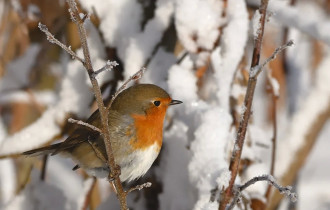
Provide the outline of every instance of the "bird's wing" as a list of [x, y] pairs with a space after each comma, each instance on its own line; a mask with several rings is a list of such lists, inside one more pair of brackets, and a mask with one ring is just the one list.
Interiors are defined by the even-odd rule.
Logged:
[[[88, 142], [92, 144], [103, 144], [103, 139], [99, 132], [85, 126], [81, 125], [79, 125], [79, 127], [75, 129], [71, 135], [63, 142], [58, 147], [52, 154], [53, 155], [54, 155], [64, 150], [66, 150], [74, 147], [84, 142]], [[116, 111], [110, 109], [109, 114], [109, 119], [110, 133], [126, 133], [122, 130], [127, 130], [127, 126], [125, 126], [125, 120], [121, 119], [123, 118], [121, 114]], [[102, 129], [101, 119], [100, 118], [100, 114], [98, 110], [96, 110], [86, 121], [87, 123], [92, 125], [100, 129]], [[115, 126], [117, 125], [122, 125], [120, 126]], [[117, 136], [115, 135], [110, 135], [113, 136]], [[124, 122], [124, 124], [122, 123], [120, 122]]]

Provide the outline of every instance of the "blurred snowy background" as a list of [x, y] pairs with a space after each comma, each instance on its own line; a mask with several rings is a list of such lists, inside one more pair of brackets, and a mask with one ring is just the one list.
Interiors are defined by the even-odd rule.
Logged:
[[[116, 69], [98, 76], [106, 100], [123, 81], [144, 66], [148, 69], [140, 82], [156, 84], [169, 91], [173, 98], [181, 100], [185, 103], [169, 111], [165, 123], [163, 147], [160, 156], [146, 176], [132, 184], [152, 181], [152, 187], [128, 195], [130, 210], [163, 210], [218, 209], [218, 201], [210, 202], [211, 190], [225, 187], [228, 182], [228, 166], [246, 88], [255, 34], [258, 27], [258, 0], [93, 0], [79, 0], [79, 8], [92, 16], [86, 24], [94, 69], [102, 68], [107, 60], [116, 60], [120, 65]], [[0, 5], [0, 209], [8, 210], [63, 209], [119, 209], [117, 199], [106, 180], [97, 180], [96, 184], [82, 171], [72, 171], [73, 162], [60, 156], [48, 158], [26, 158], [19, 155], [24, 151], [65, 139], [70, 130], [67, 118], [86, 119], [96, 108], [87, 75], [81, 64], [73, 59], [60, 48], [48, 42], [37, 26], [40, 21], [61, 41], [81, 54], [80, 44], [76, 27], [70, 20], [65, 0], [1, 0]], [[248, 129], [237, 184], [241, 184], [255, 176], [270, 173], [274, 115], [272, 89], [280, 96], [276, 101], [277, 146], [274, 177], [284, 185], [292, 185], [298, 196], [298, 202], [293, 204], [276, 193], [265, 198], [267, 183], [257, 183], [244, 191], [242, 203], [236, 209], [263, 209], [263, 203], [267, 203], [269, 209], [296, 209], [303, 210], [318, 209], [323, 210], [330, 209], [330, 162], [329, 147], [330, 125], [328, 121], [330, 114], [330, 0], [270, 0], [262, 50], [261, 61], [271, 55], [275, 48], [293, 38], [295, 46], [288, 49], [268, 65], [259, 77], [253, 104], [253, 113]], [[46, 161], [46, 171], [43, 178], [41, 169]]]

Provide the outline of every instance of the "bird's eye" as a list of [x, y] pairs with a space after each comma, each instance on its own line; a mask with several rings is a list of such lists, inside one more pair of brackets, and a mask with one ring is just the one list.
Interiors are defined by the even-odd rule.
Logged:
[[161, 102], [159, 101], [155, 101], [153, 102], [155, 106], [159, 106]]

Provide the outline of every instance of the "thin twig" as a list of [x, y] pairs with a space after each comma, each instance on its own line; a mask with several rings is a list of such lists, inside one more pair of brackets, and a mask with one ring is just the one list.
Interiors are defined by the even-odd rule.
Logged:
[[[231, 160], [230, 169], [232, 171], [232, 175], [229, 186], [224, 193], [224, 197], [220, 203], [219, 209], [223, 210], [225, 207], [223, 203], [225, 201], [229, 202], [232, 192], [234, 182], [237, 175], [240, 158], [244, 143], [245, 135], [248, 123], [249, 117], [251, 113], [252, 102], [255, 88], [257, 80], [257, 77], [264, 67], [271, 61], [275, 59], [277, 54], [281, 52], [288, 47], [292, 46], [294, 43], [291, 39], [289, 42], [277, 48], [270, 57], [265, 60], [261, 65], [255, 64], [257, 65], [251, 65], [247, 90], [241, 116], [240, 125], [237, 133], [237, 137]], [[274, 136], [272, 140], [273, 142], [272, 161], [276, 160], [275, 159], [275, 150], [276, 144], [275, 146], [276, 136], [276, 119], [274, 115], [275, 121], [273, 125], [274, 125]], [[275, 101], [278, 96], [278, 94], [275, 89], [277, 88], [272, 83], [272, 78], [270, 78], [270, 82], [272, 86], [274, 101], [275, 110], [272, 111], [276, 116], [276, 105]], [[274, 163], [272, 162], [271, 176], [274, 172]], [[270, 194], [270, 189], [268, 187], [267, 194]], [[232, 170], [234, 170], [234, 176]], [[262, 34], [264, 29], [262, 29]]]
[[98, 70], [97, 70], [93, 73], [93, 77], [95, 77], [99, 74], [104, 71], [109, 71], [113, 69], [115, 67], [119, 65], [116, 61], [112, 61], [108, 60], [105, 66]]
[[[228, 186], [225, 191], [221, 193], [221, 199], [219, 207], [219, 210], [225, 210], [227, 205], [232, 197], [233, 195], [233, 189], [234, 185], [238, 172], [239, 165], [243, 148], [245, 136], [249, 119], [251, 114], [251, 110], [254, 92], [256, 85], [257, 77], [252, 77], [250, 73], [250, 75], [247, 88], [243, 106], [246, 108], [242, 116], [236, 137], [234, 148], [232, 152], [232, 156], [230, 162], [229, 170], [231, 171], [231, 178]], [[251, 69], [256, 66], [259, 65], [259, 61], [261, 52], [261, 47], [264, 31], [265, 22], [268, 3], [268, 0], [262, 0], [259, 10], [260, 16], [260, 29], [256, 39], [254, 48], [253, 53], [251, 65]]]
[[78, 9], [76, 4], [74, 0], [67, 0], [70, 9], [69, 10], [71, 17], [73, 21], [78, 27], [79, 35], [81, 42], [82, 47], [85, 60], [84, 65], [88, 73], [91, 82], [93, 87], [93, 91], [95, 95], [99, 110], [102, 124], [102, 131], [107, 154], [108, 158], [108, 165], [110, 169], [109, 179], [114, 179], [114, 183], [116, 187], [117, 197], [120, 203], [121, 210], [126, 210], [128, 209], [127, 205], [126, 196], [127, 195], [124, 190], [119, 177], [121, 172], [119, 166], [115, 162], [114, 156], [112, 150], [110, 138], [110, 132], [108, 124], [108, 110], [105, 108], [100, 88], [98, 82], [94, 76], [93, 78], [94, 71], [92, 65], [87, 41], [87, 37], [86, 30], [84, 26], [84, 21], [80, 18]]
[[68, 122], [78, 124], [78, 125], [82, 125], [93, 130], [98, 132], [102, 134], [102, 130], [88, 123], [84, 122], [80, 120], [76, 120], [72, 118], [70, 118], [69, 117]]
[[40, 178], [40, 180], [45, 181], [46, 175], [47, 165], [48, 159], [48, 155], [44, 155], [43, 157], [42, 164], [42, 168]]
[[49, 42], [57, 45], [63, 49], [72, 56], [73, 59], [77, 59], [78, 60], [84, 65], [85, 61], [81, 58], [74, 52], [71, 50], [71, 46], [68, 47], [55, 38], [53, 34], [50, 33], [46, 25], [43, 25], [43, 24], [39, 22], [38, 26], [41, 31], [45, 33]]
[[126, 89], [128, 83], [134, 80], [135, 81], [141, 78], [146, 70], [146, 68], [142, 67], [142, 68], [128, 79], [126, 80], [116, 92], [114, 95], [112, 95], [111, 99], [108, 106], [107, 105], [107, 109], [111, 109], [110, 108], [115, 98], [125, 89]]
[[147, 188], [151, 187], [152, 183], [150, 182], [146, 182], [146, 183], [139, 185], [136, 186], [131, 188], [127, 191], [126, 192], [127, 194], [133, 191], [138, 190], [142, 190], [143, 188]]
[[88, 19], [90, 19], [90, 14], [83, 14], [83, 16], [81, 18], [82, 22], [84, 22]]
[[90, 203], [91, 197], [92, 192], [95, 185], [97, 181], [97, 180], [94, 176], [93, 178], [93, 182], [91, 186], [90, 187], [90, 188], [87, 193], [85, 198], [84, 205], [83, 204], [82, 210], [87, 210]]
[[186, 51], [182, 54], [182, 55], [176, 62], [176, 64], [180, 64], [186, 57], [189, 53]]
[[[269, 83], [271, 87], [271, 95], [273, 104], [272, 105], [272, 116], [273, 132], [272, 143], [272, 147], [271, 162], [270, 175], [274, 176], [275, 166], [276, 149], [277, 135], [277, 100], [279, 96], [279, 92], [273, 81], [275, 78], [274, 79], [271, 75], [271, 70], [267, 71], [267, 76]], [[265, 197], [268, 201], [271, 193], [271, 185], [269, 185], [266, 191], [265, 196]]]
[[289, 197], [292, 202], [296, 202], [297, 201], [297, 197], [296, 193], [292, 192], [292, 188], [293, 187], [289, 186], [284, 187], [277, 183], [273, 176], [269, 175], [262, 175], [253, 178], [245, 183], [245, 184], [239, 186], [235, 186], [234, 190], [235, 192], [235, 196], [232, 202], [228, 208], [228, 210], [231, 210], [237, 204], [240, 199], [241, 195], [241, 192], [253, 184], [260, 181], [267, 181], [269, 184], [269, 186], [272, 186], [276, 188], [281, 194], [285, 194], [288, 198]]
[[294, 45], [294, 44], [293, 40], [291, 40], [289, 41], [283, 45], [275, 49], [275, 50], [272, 55], [265, 60], [261, 65], [257, 65], [253, 66], [250, 70], [250, 77], [257, 77], [265, 66], [271, 61], [275, 59], [277, 54], [284, 50], [285, 49], [289, 47]]
[[100, 150], [96, 147], [95, 146], [92, 141], [88, 138], [88, 142], [94, 151], [97, 157], [108, 165], [108, 162]]

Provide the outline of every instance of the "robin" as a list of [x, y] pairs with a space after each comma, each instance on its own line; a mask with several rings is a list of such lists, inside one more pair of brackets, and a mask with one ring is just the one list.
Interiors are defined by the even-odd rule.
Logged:
[[[121, 168], [121, 173], [120, 177], [121, 181], [132, 181], [144, 175], [148, 170], [158, 155], [160, 151], [162, 143], [163, 124], [167, 108], [172, 105], [180, 104], [183, 102], [176, 100], [172, 100], [168, 93], [160, 87], [150, 84], [138, 84], [123, 91], [116, 97], [109, 110], [109, 127], [111, 144], [115, 161]], [[30, 156], [50, 154], [53, 155], [58, 154], [62, 154], [73, 159], [77, 164], [73, 169], [83, 168], [89, 175], [104, 178], [108, 176], [109, 170], [107, 163], [107, 156], [103, 138], [100, 133], [85, 126], [80, 126], [74, 130], [72, 134], [63, 142], [22, 153]], [[100, 115], [98, 109], [88, 118], [87, 123], [100, 128], [101, 124]]]

